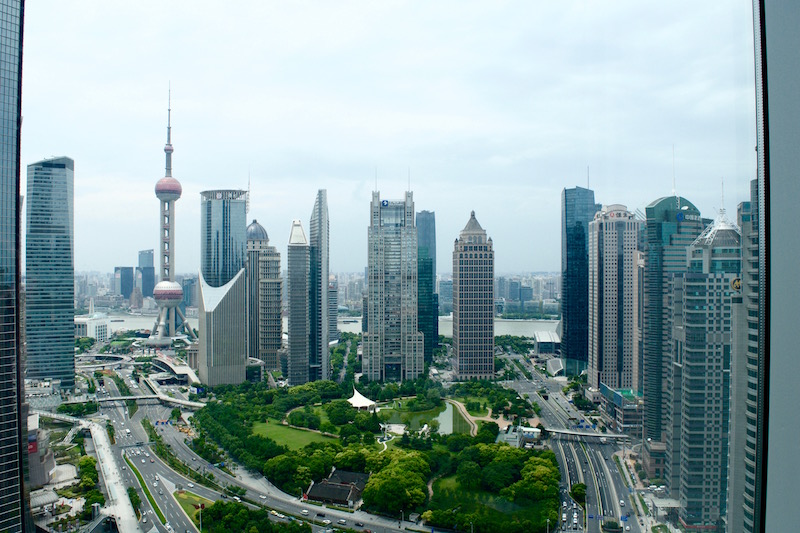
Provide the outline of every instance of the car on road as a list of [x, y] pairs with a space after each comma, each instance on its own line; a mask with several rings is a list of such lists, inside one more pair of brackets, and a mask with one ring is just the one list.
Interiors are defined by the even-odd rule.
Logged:
[[325, 525], [326, 525], [326, 526], [331, 524], [331, 520], [330, 519], [326, 519], [321, 522]]
[[324, 513], [318, 512], [316, 515], [317, 517], [324, 518], [326, 515]]
[[152, 458], [150, 458], [150, 462], [153, 463], [154, 463], [154, 459]]
[[194, 488], [194, 484], [190, 482], [189, 484], [188, 482], [188, 487], [190, 488]]
[[260, 499], [265, 500], [266, 500], [267, 496], [265, 495], [260, 495]]
[[346, 523], [347, 523], [345, 519], [340, 519], [336, 522], [341, 525], [346, 525]]
[[358, 527], [363, 527], [364, 525], [363, 523], [359, 522], [355, 522], [355, 526]]
[[141, 459], [141, 463], [144, 464], [145, 464], [145, 459]]
[[307, 516], [309, 513], [310, 512], [306, 509], [302, 509], [301, 512], [302, 515]]

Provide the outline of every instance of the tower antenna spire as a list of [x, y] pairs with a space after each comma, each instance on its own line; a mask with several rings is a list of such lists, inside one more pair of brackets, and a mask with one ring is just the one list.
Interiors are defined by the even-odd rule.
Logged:
[[676, 185], [675, 162], [675, 146], [673, 142], [672, 151], [672, 194], [673, 196], [677, 196], [676, 191]]
[[248, 169], [248, 186], [246, 200], [246, 213], [249, 213], [250, 209], [250, 204], [251, 184], [251, 180], [250, 169]]
[[173, 150], [173, 147], [171, 143], [171, 82], [168, 89], [168, 115], [167, 138], [167, 142], [164, 149], [166, 159], [165, 166], [165, 177], [172, 177], [172, 171], [171, 158]]
[[411, 174], [410, 165], [408, 168], [408, 191], [411, 191], [411, 184], [410, 186], [411, 180]]
[[587, 189], [590, 189], [590, 180], [589, 165], [587, 165]]

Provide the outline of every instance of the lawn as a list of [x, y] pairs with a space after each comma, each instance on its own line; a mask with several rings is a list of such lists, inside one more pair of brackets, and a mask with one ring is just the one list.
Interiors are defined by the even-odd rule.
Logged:
[[477, 402], [485, 407], [482, 409], [467, 409], [468, 413], [473, 416], [478, 417], [483, 417], [488, 416], [488, 408], [485, 406], [488, 402], [488, 398], [481, 396], [459, 396], [454, 398], [457, 401], [463, 403], [466, 408], [468, 402]]
[[493, 493], [479, 489], [475, 490], [464, 489], [459, 484], [454, 474], [437, 480], [433, 486], [434, 494], [430, 503], [430, 509], [444, 509], [459, 508], [459, 512], [469, 513], [473, 512], [481, 507], [485, 507], [490, 515], [495, 515], [497, 520], [509, 519], [514, 520], [528, 519], [534, 521], [540, 521], [541, 517], [545, 516], [549, 506], [553, 505], [552, 501], [542, 501], [526, 507], [519, 505]]
[[289, 427], [275, 422], [264, 423], [260, 422], [253, 425], [253, 434], [266, 436], [274, 440], [279, 444], [284, 445], [293, 450], [300, 449], [313, 442], [329, 442], [337, 440], [335, 438], [324, 436], [318, 433]]
[[199, 525], [199, 520], [197, 516], [199, 512], [199, 508], [194, 506], [196, 505], [205, 504], [206, 507], [210, 507], [214, 503], [210, 500], [201, 497], [193, 493], [185, 491], [176, 491], [173, 494], [181, 507], [190, 518], [195, 525]]

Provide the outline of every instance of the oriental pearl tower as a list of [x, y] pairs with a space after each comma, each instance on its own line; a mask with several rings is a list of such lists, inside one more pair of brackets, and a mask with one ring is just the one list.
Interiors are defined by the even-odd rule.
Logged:
[[166, 169], [165, 176], [158, 181], [155, 187], [155, 193], [160, 202], [160, 281], [155, 287], [153, 293], [159, 308], [159, 313], [151, 335], [147, 341], [148, 345], [163, 346], [170, 345], [176, 333], [176, 312], [182, 320], [180, 327], [191, 339], [196, 340], [195, 335], [178, 306], [182, 302], [183, 296], [182, 286], [174, 280], [174, 244], [175, 202], [181, 197], [182, 189], [180, 182], [172, 176], [172, 157], [173, 147], [171, 143], [171, 105], [168, 105], [168, 114], [167, 142], [164, 148], [166, 159]]

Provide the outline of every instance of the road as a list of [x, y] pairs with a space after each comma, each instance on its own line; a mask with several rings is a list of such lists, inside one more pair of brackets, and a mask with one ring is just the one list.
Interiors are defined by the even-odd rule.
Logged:
[[[640, 526], [631, 509], [630, 493], [614, 460], [615, 444], [600, 444], [601, 433], [597, 432], [598, 439], [577, 440], [573, 437], [551, 438], [551, 444], [563, 474], [561, 487], [562, 497], [562, 518], [565, 511], [567, 521], [560, 526], [570, 530], [586, 528], [589, 533], [600, 533], [600, 519], [612, 518], [629, 527], [631, 532], [641, 532]], [[521, 376], [506, 385], [511, 388], [537, 402], [542, 409], [539, 417], [546, 427], [572, 429], [581, 421], [585, 419], [585, 415], [579, 411], [567, 400], [562, 391], [562, 384], [543, 375], [523, 357], [513, 354], [507, 357], [519, 360], [532, 373], [532, 380]], [[568, 497], [569, 487], [576, 483], [585, 483], [587, 487], [586, 507], [585, 512], [577, 505], [577, 527], [573, 519], [573, 501]], [[544, 400], [537, 392], [546, 389], [548, 399]], [[631, 511], [631, 517], [623, 516]], [[620, 499], [625, 503], [624, 508], [620, 503]]]
[[[141, 403], [132, 420], [127, 419], [127, 408], [121, 402], [102, 408], [102, 413], [108, 415], [115, 427], [118, 453], [116, 457], [126, 481], [131, 486], [139, 486], [134, 476], [122, 461], [122, 453], [135, 453], [131, 459], [142, 475], [154, 499], [174, 531], [198, 531], [182, 511], [172, 496], [173, 490], [184, 489], [214, 501], [225, 499], [224, 495], [195, 483], [190, 487], [190, 480], [174, 472], [156, 456], [147, 444], [148, 439], [140, 421], [145, 417], [153, 423], [170, 418], [172, 408], [164, 406], [154, 400]], [[337, 520], [344, 520], [342, 527], [366, 528], [376, 532], [390, 532], [401, 531], [415, 524], [407, 520], [400, 525], [400, 520], [376, 516], [362, 511], [351, 513], [304, 503], [297, 496], [286, 494], [270, 483], [262, 476], [239, 469], [235, 477], [213, 466], [194, 453], [185, 441], [187, 436], [172, 425], [157, 425], [157, 430], [179, 460], [200, 473], [213, 472], [215, 482], [223, 486], [236, 486], [245, 490], [243, 500], [310, 523], [314, 532], [323, 531], [322, 520], [330, 520], [334, 523], [330, 527], [337, 527]], [[147, 510], [148, 523], [139, 525], [146, 531], [154, 521], [157, 531], [170, 531], [157, 520], [144, 496], [142, 508]], [[114, 395], [118, 392], [111, 380], [105, 380], [107, 392]], [[132, 389], [133, 394], [148, 394], [150, 390]], [[130, 384], [129, 375], [122, 369], [120, 375]], [[283, 521], [289, 518], [274, 517]], [[126, 429], [132, 430], [129, 436]]]

